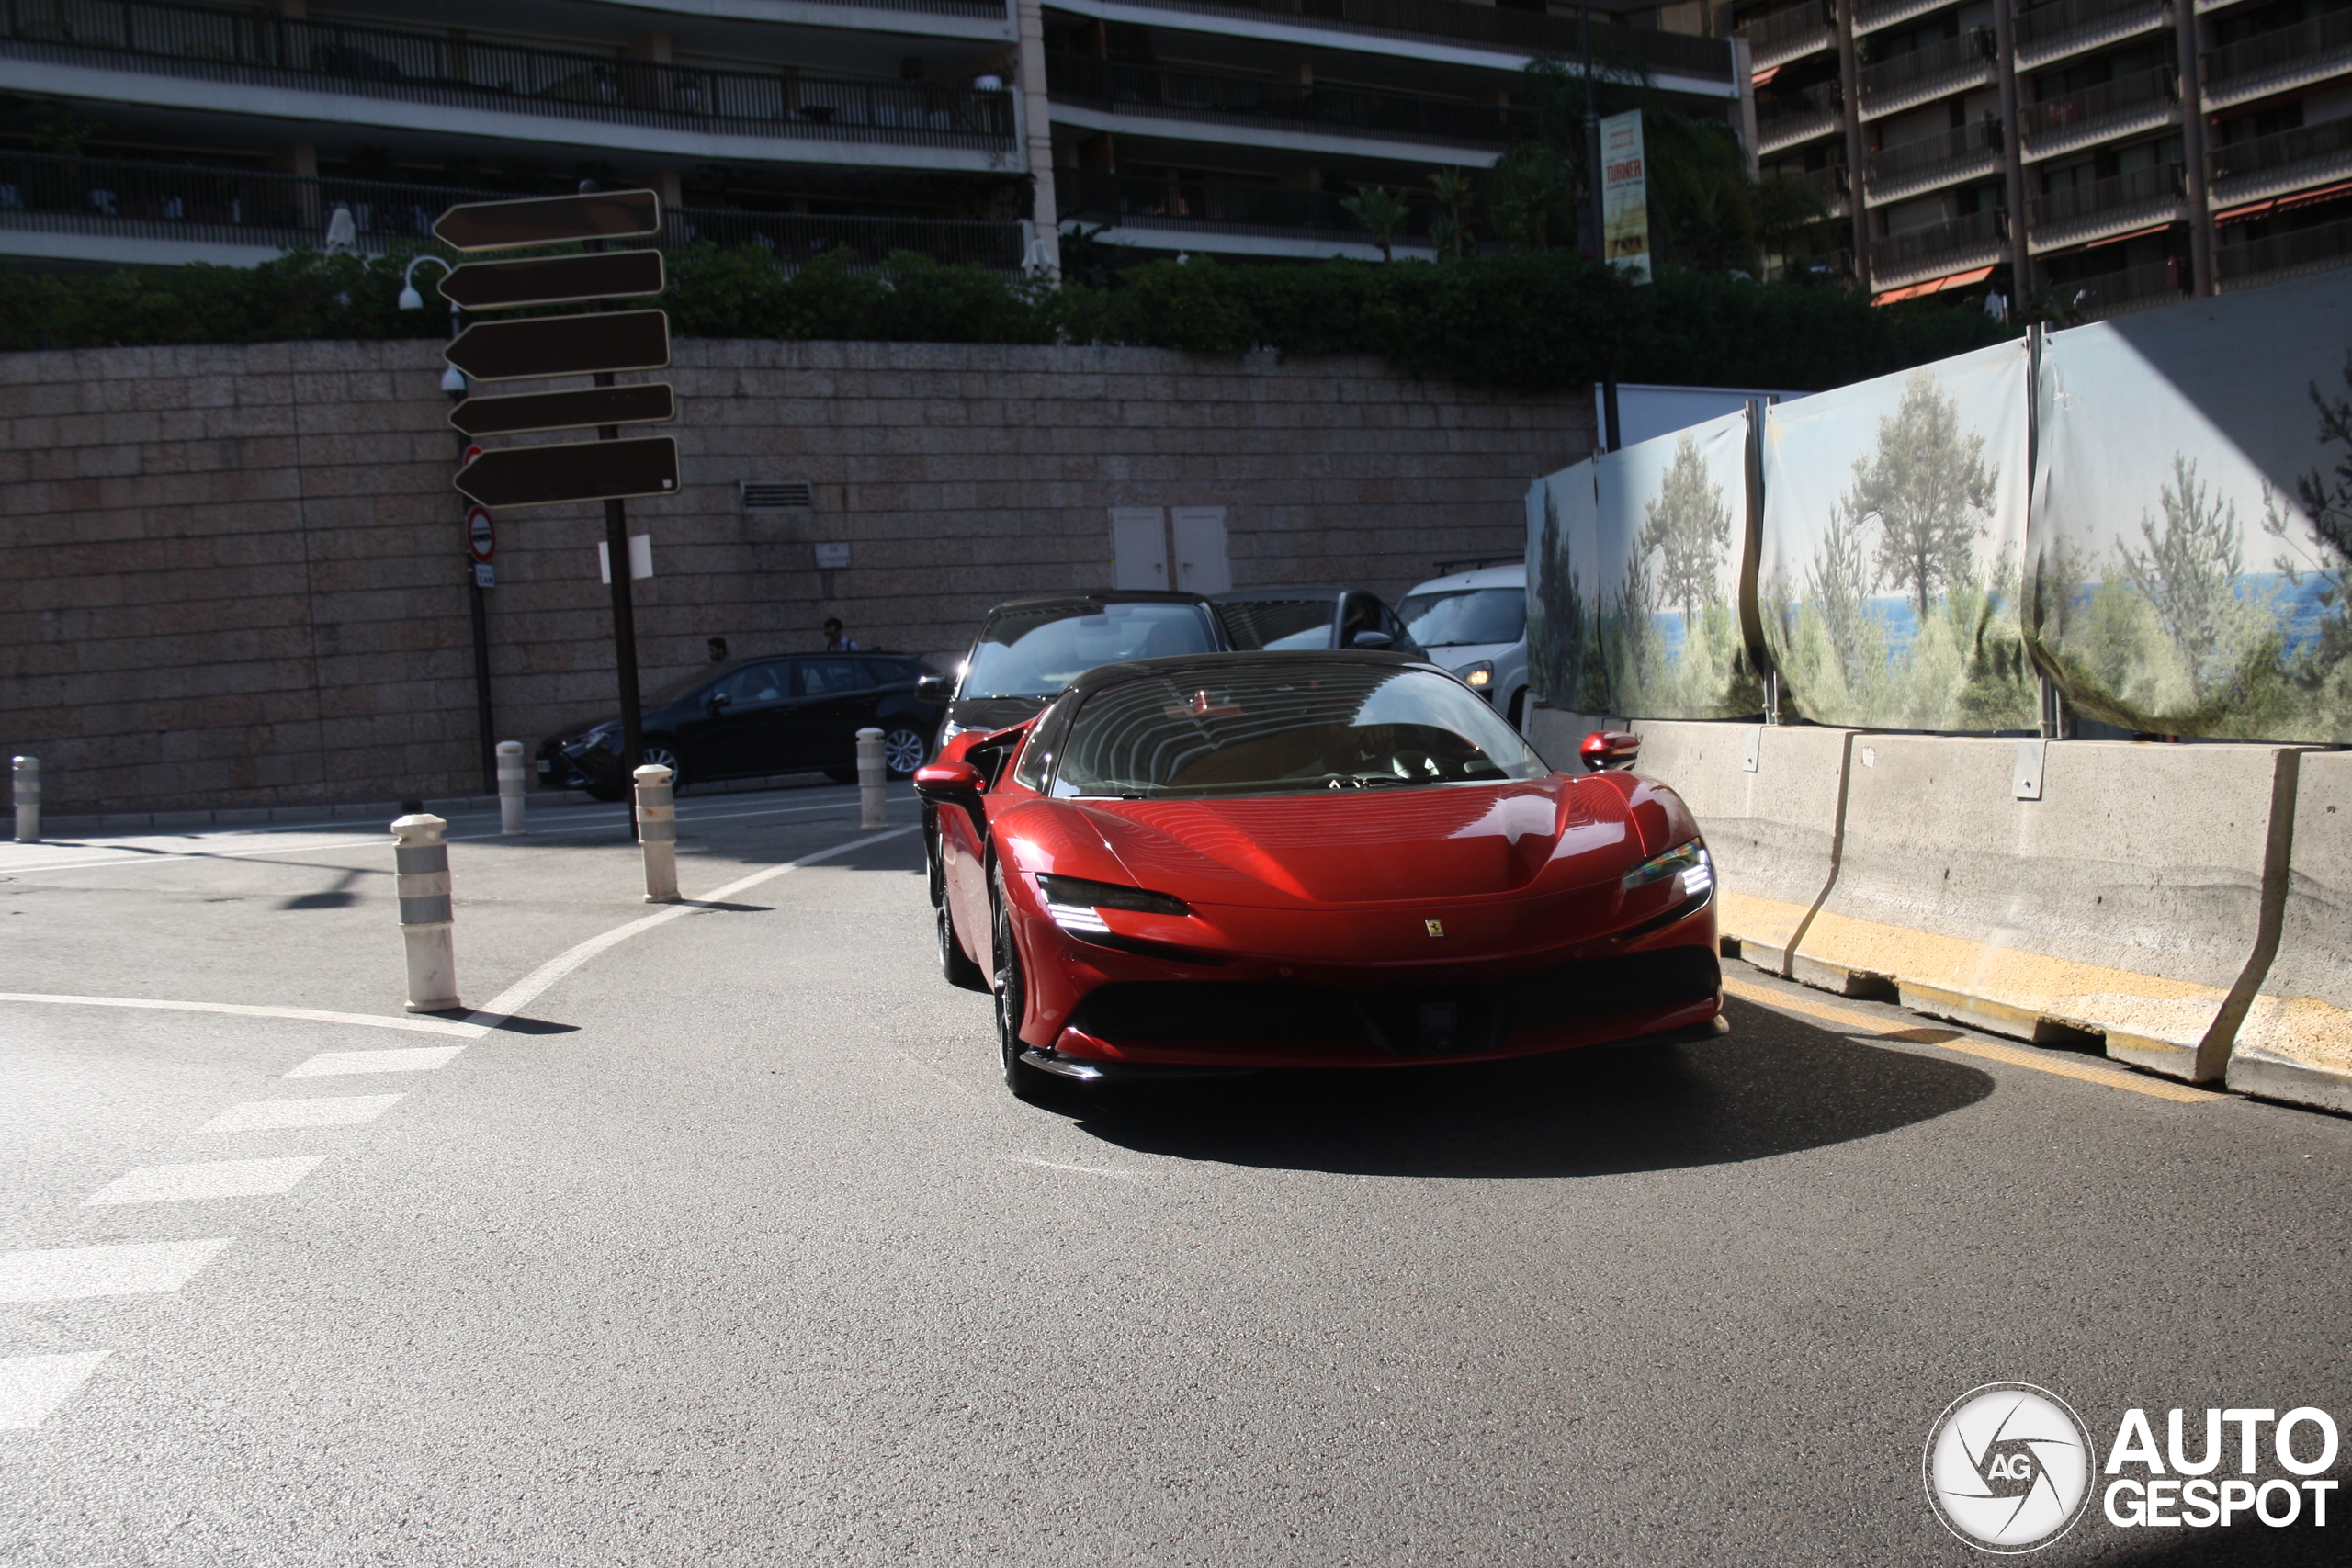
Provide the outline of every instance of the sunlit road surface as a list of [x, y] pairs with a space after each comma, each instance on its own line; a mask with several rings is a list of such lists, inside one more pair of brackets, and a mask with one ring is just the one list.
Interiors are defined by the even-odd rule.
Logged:
[[[2103, 1459], [2123, 1410], [2186, 1408], [2198, 1448], [2206, 1407], [2324, 1407], [2352, 1427], [2351, 1122], [2174, 1086], [1731, 969], [1733, 1035], [1711, 1044], [1499, 1066], [1194, 1081], [1038, 1110], [997, 1084], [985, 1000], [937, 979], [911, 803], [894, 786], [892, 831], [859, 833], [854, 790], [821, 787], [681, 802], [682, 911], [650, 920], [617, 807], [543, 812], [522, 840], [483, 818], [452, 823], [461, 992], [502, 1017], [404, 1015], [388, 837], [363, 825], [0, 848], [0, 1043], [6, 1140], [0, 1179], [0, 1561], [12, 1564], [1156, 1564], [1956, 1563], [1978, 1559], [1928, 1508], [1920, 1450], [1938, 1414], [1981, 1383], [2034, 1382], [2080, 1412]], [[2342, 1562], [2352, 1502], [2324, 1528], [2118, 1529], [2097, 1501], [2037, 1563]]]

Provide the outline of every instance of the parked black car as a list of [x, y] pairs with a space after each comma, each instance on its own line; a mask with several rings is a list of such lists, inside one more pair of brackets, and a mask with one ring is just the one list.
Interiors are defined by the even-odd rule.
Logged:
[[967, 728], [997, 729], [1019, 723], [1038, 712], [1077, 675], [1096, 666], [1157, 656], [1230, 650], [1231, 646], [1205, 597], [1191, 592], [1145, 590], [1112, 590], [1028, 595], [1005, 601], [990, 611], [957, 675], [925, 682], [922, 694], [948, 704], [939, 744]]
[[1390, 650], [1420, 658], [1427, 655], [1412, 639], [1402, 620], [1376, 595], [1365, 590], [1333, 586], [1283, 586], [1234, 591], [1215, 595], [1212, 602], [1232, 648], [1241, 650], [1275, 650], [1334, 649]]
[[[646, 695], [642, 722], [642, 762], [672, 766], [680, 784], [820, 769], [844, 783], [855, 779], [855, 731], [870, 726], [884, 730], [884, 759], [892, 777], [907, 777], [927, 759], [944, 705], [917, 694], [918, 682], [937, 672], [921, 658], [878, 653], [779, 656], [708, 667]], [[620, 721], [616, 717], [543, 741], [537, 756], [538, 776], [548, 786], [581, 788], [600, 799], [620, 799], [630, 785], [623, 766]]]

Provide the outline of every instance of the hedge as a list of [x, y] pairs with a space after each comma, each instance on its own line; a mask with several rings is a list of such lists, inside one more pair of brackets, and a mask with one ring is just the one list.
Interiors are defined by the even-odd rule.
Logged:
[[[1045, 284], [902, 253], [866, 271], [827, 257], [786, 274], [763, 250], [695, 247], [671, 253], [668, 307], [678, 336], [861, 341], [1126, 344], [1229, 355], [1261, 346], [1286, 355], [1375, 354], [1412, 374], [1526, 392], [1568, 390], [1613, 374], [1626, 382], [1816, 389], [1905, 368], [2013, 335], [1974, 309], [1928, 302], [1874, 310], [1863, 295], [1828, 285], [1755, 284], [1735, 276], [1669, 271], [1642, 288], [1570, 252], [1492, 253], [1438, 263], [1330, 261], [1292, 265], [1226, 266], [1205, 259], [1150, 262], [1118, 272], [1107, 287]], [[364, 258], [299, 252], [249, 269], [199, 265], [102, 272], [20, 274], [0, 285], [0, 350], [442, 336], [447, 313], [397, 310], [402, 256]]]

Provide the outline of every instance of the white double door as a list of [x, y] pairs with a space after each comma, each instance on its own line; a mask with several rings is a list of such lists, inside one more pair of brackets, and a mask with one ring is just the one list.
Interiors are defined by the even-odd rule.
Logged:
[[1128, 507], [1111, 510], [1114, 556], [1114, 586], [1121, 589], [1177, 589], [1204, 593], [1220, 592], [1232, 588], [1224, 507]]

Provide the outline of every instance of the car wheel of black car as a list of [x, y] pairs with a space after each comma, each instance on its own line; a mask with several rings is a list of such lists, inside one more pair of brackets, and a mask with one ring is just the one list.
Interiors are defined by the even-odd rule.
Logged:
[[639, 765], [656, 765], [668, 767], [673, 771], [672, 784], [673, 791], [681, 789], [687, 781], [682, 761], [671, 746], [658, 742], [649, 742], [642, 747]]
[[895, 779], [907, 779], [928, 759], [929, 744], [921, 731], [900, 721], [887, 728], [882, 741], [883, 758], [888, 776]]
[[935, 923], [942, 974], [950, 985], [975, 992], [988, 992], [990, 988], [986, 972], [965, 953], [959, 942], [951, 908], [943, 897], [935, 910]]
[[1003, 875], [1001, 867], [994, 872], [992, 934], [994, 1023], [1006, 1085], [1016, 1098], [1033, 1101], [1046, 1096], [1050, 1076], [1020, 1060], [1025, 1046], [1019, 1034], [1020, 1021], [1025, 1009], [1025, 983], [1012, 925]]

